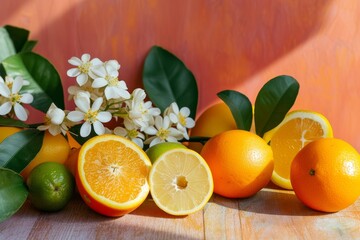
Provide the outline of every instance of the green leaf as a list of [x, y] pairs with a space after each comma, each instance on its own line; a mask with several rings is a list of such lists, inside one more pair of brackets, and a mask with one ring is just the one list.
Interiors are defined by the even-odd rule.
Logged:
[[284, 118], [286, 114], [290, 109], [293, 105], [296, 99], [299, 89], [299, 84], [294, 78], [290, 76], [283, 75], [274, 78], [267, 82], [258, 93], [255, 103], [255, 126], [257, 134], [262, 137], [266, 132], [272, 129], [278, 125]]
[[36, 45], [37, 43], [37, 41], [31, 40], [29, 41], [27, 41], [24, 45], [21, 51], [22, 52], [31, 52]]
[[28, 191], [23, 179], [20, 175], [9, 169], [1, 168], [0, 169], [0, 223], [10, 217], [17, 212], [26, 201], [28, 195]]
[[16, 53], [20, 52], [27, 41], [29, 36], [29, 31], [25, 29], [9, 25], [6, 25], [4, 28], [7, 30], [15, 48], [16, 52]]
[[238, 129], [247, 130], [248, 132], [251, 128], [252, 120], [252, 105], [249, 99], [243, 94], [239, 92], [231, 90], [224, 90], [224, 91], [217, 93], [218, 97], [222, 99], [227, 105], [230, 109], [235, 120]]
[[7, 30], [3, 27], [4, 28], [0, 28], [0, 63], [5, 59], [8, 57], [13, 55], [16, 54], [16, 50], [14, 45]]
[[80, 129], [82, 125], [83, 124], [79, 124], [72, 127], [71, 128], [69, 132], [74, 139], [81, 145], [83, 145], [86, 141], [95, 136], [97, 136], [97, 135], [92, 127], [90, 134], [86, 137], [81, 137], [80, 134]]
[[188, 107], [191, 111], [190, 116], [195, 119], [198, 100], [198, 93], [197, 84], [194, 76], [190, 70], [185, 66], [183, 62], [174, 55], [161, 47], [155, 46], [151, 48], [151, 49], [145, 60], [143, 72], [143, 80], [144, 88], [153, 104], [163, 112], [171, 103], [176, 102], [180, 108], [183, 107]]
[[0, 153], [1, 151], [0, 160], [0, 167], [8, 168], [18, 173], [20, 173], [33, 159], [39, 151], [42, 145], [44, 135], [44, 131], [39, 131], [35, 129], [26, 129], [9, 136], [3, 140], [0, 144]]
[[0, 116], [0, 126], [7, 126], [18, 127], [25, 128], [29, 126], [23, 122], [23, 121], [15, 119], [10, 118], [6, 118], [2, 116]]
[[30, 82], [30, 85], [22, 87], [22, 91], [30, 91], [34, 97], [34, 100], [31, 104], [33, 107], [43, 112], [47, 112], [47, 111], [53, 101], [58, 108], [64, 109], [64, 101], [63, 90], [60, 77], [58, 73], [52, 64], [48, 60], [41, 56], [32, 52], [24, 52], [9, 57], [2, 62], [7, 74], [14, 77], [19, 75]]

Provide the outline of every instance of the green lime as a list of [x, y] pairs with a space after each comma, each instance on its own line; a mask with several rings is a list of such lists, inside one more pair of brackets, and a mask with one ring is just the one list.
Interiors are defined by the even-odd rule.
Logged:
[[27, 184], [29, 191], [29, 198], [31, 202], [34, 207], [40, 210], [47, 211], [58, 211], [64, 208], [69, 201], [72, 197], [74, 190], [75, 184], [74, 179], [72, 175], [68, 169], [62, 164], [54, 162], [44, 162], [35, 167], [30, 173], [29, 177], [27, 179]]
[[150, 159], [153, 164], [163, 153], [164, 153], [172, 149], [179, 148], [187, 148], [187, 147], [180, 143], [176, 142], [164, 142], [155, 145], [146, 150], [146, 153]]

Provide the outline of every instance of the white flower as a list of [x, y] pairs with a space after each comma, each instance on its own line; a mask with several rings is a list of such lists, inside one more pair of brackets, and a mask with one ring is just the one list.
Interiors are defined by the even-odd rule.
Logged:
[[79, 122], [83, 120], [86, 121], [82, 125], [80, 129], [80, 137], [86, 137], [90, 134], [91, 130], [91, 125], [93, 125], [95, 133], [98, 135], [101, 135], [105, 133], [105, 128], [103, 124], [110, 121], [112, 117], [111, 113], [104, 111], [99, 111], [102, 104], [103, 100], [102, 98], [97, 98], [93, 103], [90, 108], [90, 99], [85, 96], [75, 98], [75, 103], [79, 110], [72, 111], [68, 114], [67, 118], [74, 122]]
[[46, 113], [45, 121], [45, 125], [41, 125], [37, 127], [38, 130], [43, 131], [48, 130], [53, 136], [57, 135], [61, 132], [64, 136], [65, 135], [68, 128], [65, 123], [64, 121], [65, 117], [65, 112], [61, 109], [57, 107], [53, 102]]
[[161, 112], [159, 108], [152, 107], [152, 102], [150, 101], [144, 102], [146, 95], [144, 90], [140, 88], [138, 88], [133, 91], [131, 100], [127, 101], [129, 117], [137, 126], [141, 127], [141, 131], [142, 131], [151, 124], [148, 124], [153, 121], [156, 116], [160, 115]]
[[94, 71], [99, 77], [95, 78], [92, 84], [93, 89], [94, 88], [100, 88], [105, 87], [104, 91], [106, 99], [119, 99], [117, 98], [129, 99], [131, 95], [130, 94], [127, 90], [128, 89], [125, 82], [126, 81], [120, 80], [118, 78], [119, 73], [117, 68], [116, 67], [114, 62], [108, 61], [110, 62], [106, 62], [103, 66], [100, 66], [94, 69]]
[[141, 148], [143, 148], [143, 140], [145, 139], [145, 135], [143, 133], [139, 132], [137, 127], [132, 121], [128, 119], [124, 119], [124, 124], [125, 128], [121, 127], [116, 127], [114, 130], [114, 134], [125, 137], [129, 139], [135, 143]]
[[187, 134], [187, 129], [192, 128], [195, 126], [195, 121], [191, 118], [189, 117], [190, 113], [190, 109], [186, 107], [182, 107], [179, 111], [179, 108], [176, 102], [173, 102], [166, 111], [169, 115], [170, 119], [173, 123], [177, 124], [177, 129], [181, 131], [183, 134], [185, 139], [189, 139], [188, 132]]
[[99, 65], [104, 64], [97, 58], [93, 58], [95, 59], [90, 60], [90, 55], [88, 54], [83, 54], [80, 59], [77, 57], [73, 57], [68, 60], [68, 62], [76, 68], [72, 68], [67, 71], [67, 75], [70, 77], [76, 77], [76, 80], [79, 85], [80, 86], [84, 85], [88, 80], [89, 76], [92, 78], [96, 77], [92, 71], [93, 67]]
[[20, 94], [19, 91], [20, 91], [22, 87], [24, 82], [22, 77], [19, 76], [14, 79], [8, 77], [10, 83], [11, 80], [11, 87], [7, 85], [4, 81], [0, 82], [0, 95], [4, 97], [3, 101], [4, 101], [0, 107], [0, 115], [4, 115], [9, 114], [13, 107], [16, 116], [19, 120], [24, 121], [26, 121], [28, 117], [27, 113], [25, 109], [22, 105], [22, 103], [28, 104], [32, 103], [33, 99], [33, 96], [29, 93]]
[[150, 144], [149, 147], [150, 147], [159, 143], [164, 142], [178, 142], [176, 141], [182, 139], [182, 133], [178, 130], [172, 127], [171, 126], [171, 122], [168, 116], [163, 117], [159, 116], [155, 116], [155, 124], [156, 125], [147, 127], [144, 131], [147, 134], [156, 136], [151, 137], [145, 141], [146, 144]]

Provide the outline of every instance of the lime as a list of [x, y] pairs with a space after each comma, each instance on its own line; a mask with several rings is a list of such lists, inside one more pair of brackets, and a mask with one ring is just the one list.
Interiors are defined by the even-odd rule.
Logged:
[[164, 153], [172, 149], [179, 148], [187, 148], [187, 147], [180, 143], [176, 142], [164, 142], [155, 145], [146, 150], [146, 153], [150, 159], [153, 164], [163, 153]]
[[44, 162], [35, 167], [30, 173], [29, 177], [27, 179], [27, 184], [29, 191], [29, 198], [31, 202], [34, 207], [40, 210], [47, 211], [58, 211], [64, 208], [70, 200], [73, 194], [75, 185], [74, 179], [72, 175], [68, 169], [62, 164], [54, 162]]

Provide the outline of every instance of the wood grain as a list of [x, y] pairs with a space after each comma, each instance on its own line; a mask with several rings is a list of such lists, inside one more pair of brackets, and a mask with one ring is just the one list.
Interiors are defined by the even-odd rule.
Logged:
[[17, 214], [0, 224], [0, 239], [52, 239], [56, 240], [71, 239], [194, 239], [325, 239], [360, 239], [360, 199], [353, 205], [339, 212], [328, 214], [314, 211], [306, 207], [297, 199], [292, 191], [278, 189], [268, 186], [252, 197], [245, 199], [229, 199], [214, 195], [203, 210], [188, 216], [176, 217], [169, 215], [160, 210], [149, 197], [137, 210], [120, 218], [111, 218], [102, 216], [89, 209], [77, 194], [65, 209], [56, 213], [46, 213], [37, 211], [27, 202]]

